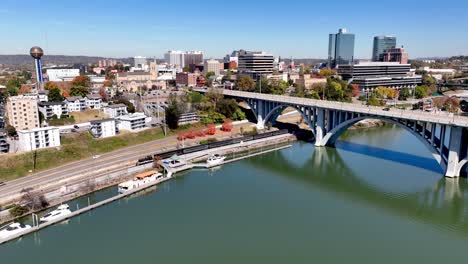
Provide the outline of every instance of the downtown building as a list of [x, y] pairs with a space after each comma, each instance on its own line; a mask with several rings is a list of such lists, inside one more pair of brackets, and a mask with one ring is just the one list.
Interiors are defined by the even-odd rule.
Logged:
[[347, 32], [347, 29], [343, 28], [338, 30], [340, 31], [335, 34], [329, 34], [328, 60], [328, 67], [335, 69], [339, 65], [351, 65], [354, 61], [354, 49], [355, 35]]
[[196, 65], [203, 64], [203, 52], [199, 51], [179, 51], [171, 50], [164, 54], [164, 58], [167, 63], [171, 65], [177, 66], [181, 68], [185, 67], [189, 67], [192, 65]]
[[274, 59], [273, 55], [264, 52], [260, 52], [240, 50], [238, 60], [238, 70], [239, 74], [243, 75], [247, 75], [255, 79], [261, 78], [260, 76], [272, 74], [274, 70]]
[[401, 64], [397, 62], [370, 62], [366, 63], [362, 63], [350, 65], [339, 65], [337, 69], [339, 75], [345, 80], [347, 80], [353, 84], [358, 85], [361, 91], [368, 91], [380, 86], [397, 89], [406, 88], [410, 88], [412, 89], [422, 82], [422, 76], [418, 75], [411, 75], [410, 72], [411, 68], [410, 64]]
[[17, 130], [27, 130], [40, 127], [39, 123], [39, 119], [37, 101], [37, 96], [33, 95], [20, 95], [8, 97], [6, 105], [6, 116], [7, 114], [9, 124]]
[[205, 60], [204, 67], [204, 73], [207, 74], [208, 72], [212, 72], [216, 75], [214, 76], [219, 76], [220, 74], [220, 70], [221, 64], [220, 62], [216, 60], [211, 59], [206, 61]]
[[382, 57], [384, 53], [391, 49], [396, 47], [396, 37], [392, 36], [375, 36], [373, 42], [373, 46], [372, 61], [382, 61]]

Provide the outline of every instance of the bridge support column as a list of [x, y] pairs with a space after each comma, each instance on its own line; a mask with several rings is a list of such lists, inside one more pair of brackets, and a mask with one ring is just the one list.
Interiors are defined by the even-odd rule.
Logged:
[[460, 165], [460, 157], [461, 153], [462, 145], [462, 132], [463, 132], [461, 127], [456, 127], [450, 126], [450, 134], [448, 146], [449, 151], [447, 161], [447, 169], [445, 175], [447, 177], [459, 177], [461, 168]]
[[317, 118], [316, 125], [315, 142], [315, 146], [319, 147], [324, 146], [326, 145], [322, 143], [322, 142], [325, 132], [325, 110], [323, 109], [317, 108], [316, 113]]
[[264, 104], [265, 102], [261, 100], [260, 99], [257, 103], [257, 126], [256, 124], [257, 129], [264, 129], [264, 122], [263, 118], [265, 117], [265, 106]]

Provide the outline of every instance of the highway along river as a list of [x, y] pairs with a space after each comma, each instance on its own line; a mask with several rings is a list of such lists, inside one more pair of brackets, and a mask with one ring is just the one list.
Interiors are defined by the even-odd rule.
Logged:
[[215, 171], [195, 170], [161, 185], [157, 190], [113, 203], [70, 220], [67, 224], [59, 224], [23, 238], [0, 246], [1, 263], [68, 263], [255, 263], [466, 263], [468, 256], [467, 184], [465, 178], [455, 181], [444, 179], [438, 166], [425, 148], [415, 137], [398, 128], [390, 126], [368, 130], [347, 132], [335, 148], [315, 149], [312, 144], [296, 142], [291, 148], [225, 165]]

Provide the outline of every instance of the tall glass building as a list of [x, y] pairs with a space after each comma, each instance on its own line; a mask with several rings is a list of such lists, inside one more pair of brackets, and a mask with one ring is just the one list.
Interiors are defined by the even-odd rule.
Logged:
[[373, 51], [372, 60], [375, 61], [379, 61], [381, 60], [380, 56], [387, 50], [389, 50], [392, 48], [396, 47], [396, 37], [390, 36], [376, 36], [374, 37], [373, 46]]
[[354, 60], [354, 47], [355, 35], [347, 32], [345, 28], [339, 30], [338, 34], [329, 34], [329, 42], [328, 59], [328, 63], [330, 68], [336, 68], [337, 65], [344, 64], [352, 64]]

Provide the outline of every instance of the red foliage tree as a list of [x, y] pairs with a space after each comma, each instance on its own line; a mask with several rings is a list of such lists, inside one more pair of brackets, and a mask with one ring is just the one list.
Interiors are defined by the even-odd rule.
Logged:
[[214, 124], [208, 124], [207, 128], [206, 129], [206, 134], [210, 135], [214, 135], [216, 132], [216, 128]]
[[228, 132], [230, 132], [231, 131], [233, 127], [232, 120], [228, 119], [225, 119], [223, 124], [222, 126], [222, 130]]
[[100, 87], [99, 93], [103, 101], [107, 101], [108, 97], [106, 91], [106, 90], [103, 86], [101, 89]]
[[359, 85], [353, 84], [352, 85], [353, 89], [352, 90], [352, 96], [354, 97], [358, 96], [360, 92], [359, 89]]
[[199, 130], [197, 131], [196, 132], [196, 136], [199, 137], [204, 137], [206, 134], [204, 130]]
[[193, 131], [189, 131], [191, 132], [187, 132], [186, 137], [189, 139], [194, 139], [196, 137], [196, 133]]

